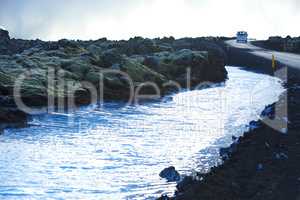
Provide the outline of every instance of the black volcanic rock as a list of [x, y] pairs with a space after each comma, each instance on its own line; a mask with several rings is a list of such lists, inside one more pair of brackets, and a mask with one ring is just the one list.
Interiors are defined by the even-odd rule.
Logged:
[[10, 107], [0, 107], [0, 135], [4, 128], [19, 127], [23, 127], [26, 125], [27, 121], [27, 114], [20, 110], [16, 108]]
[[0, 108], [0, 122], [9, 123], [25, 123], [26, 119], [26, 114], [23, 112], [17, 109], [13, 108]]
[[42, 48], [47, 43], [40, 40], [29, 40], [15, 39], [11, 39], [8, 31], [0, 29], [0, 55], [11, 55], [21, 53], [25, 50], [35, 47]]
[[0, 30], [0, 41], [6, 41], [10, 40], [9, 33], [8, 31], [1, 29]]
[[8, 31], [0, 29], [0, 54], [4, 54], [8, 51], [7, 50], [9, 43], [10, 39]]
[[159, 175], [161, 178], [165, 178], [167, 181], [172, 182], [179, 181], [180, 179], [180, 174], [176, 171], [175, 167], [171, 166], [171, 167], [166, 168], [162, 171], [161, 171]]

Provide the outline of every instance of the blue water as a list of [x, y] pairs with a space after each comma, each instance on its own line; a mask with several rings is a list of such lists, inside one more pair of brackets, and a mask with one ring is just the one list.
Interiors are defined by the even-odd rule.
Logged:
[[166, 167], [175, 166], [181, 174], [191, 174], [194, 169], [205, 171], [220, 162], [217, 149], [230, 144], [232, 135], [242, 135], [250, 121], [259, 119], [260, 114], [266, 105], [273, 103], [278, 100], [279, 95], [284, 91], [279, 79], [266, 75], [258, 74], [231, 67], [227, 67], [229, 74], [229, 79], [225, 84], [202, 90], [182, 92], [166, 98], [160, 102], [147, 103], [140, 105], [124, 107], [123, 103], [107, 103], [102, 107], [93, 106], [82, 108], [71, 114], [55, 113], [32, 116], [31, 126], [21, 129], [7, 129], [0, 137], [0, 199], [85, 199], [89, 200], [110, 199], [152, 199], [163, 194], [173, 194], [176, 183], [168, 183], [157, 174]]

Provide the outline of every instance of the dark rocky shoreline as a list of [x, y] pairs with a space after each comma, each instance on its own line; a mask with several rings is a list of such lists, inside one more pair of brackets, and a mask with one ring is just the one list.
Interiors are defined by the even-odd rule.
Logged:
[[[251, 123], [255, 128], [246, 133], [227, 149], [220, 151], [224, 158], [224, 164], [212, 169], [208, 174], [198, 174], [194, 177], [185, 177], [183, 181], [178, 184], [176, 193], [174, 198], [162, 197], [159, 199], [190, 200], [259, 200], [263, 199], [276, 200], [283, 200], [287, 199], [291, 200], [300, 198], [300, 137], [299, 133], [300, 129], [300, 71], [293, 68], [288, 68], [288, 79], [286, 85], [288, 96], [288, 131], [284, 134], [271, 128], [260, 121]], [[231, 65], [240, 65], [245, 66], [250, 70], [258, 71], [263, 73], [272, 74], [270, 60], [264, 59], [250, 54], [243, 50], [233, 48], [227, 50], [228, 60]], [[270, 118], [274, 117], [274, 105], [270, 105], [265, 110], [263, 114]], [[285, 66], [278, 63], [278, 68]], [[281, 104], [282, 99], [278, 102]]]
[[267, 49], [278, 51], [285, 52], [300, 54], [300, 37], [292, 37], [288, 36], [284, 38], [279, 36], [274, 36], [276, 37], [269, 37], [269, 39], [267, 40], [263, 40], [253, 41], [252, 43], [256, 45], [257, 46]]
[[[56, 42], [47, 42], [39, 40], [33, 40], [11, 39], [8, 32], [0, 29], [0, 122], [5, 127], [19, 123], [24, 124], [27, 115], [16, 108], [13, 92], [16, 80], [24, 73], [29, 73], [22, 83], [20, 96], [26, 105], [36, 107], [46, 106], [49, 96], [54, 102], [54, 107], [58, 106], [59, 99], [65, 102], [73, 95], [75, 99], [75, 104], [79, 105], [91, 103], [92, 95], [89, 89], [81, 82], [90, 82], [97, 92], [103, 91], [103, 100], [128, 100], [131, 86], [128, 82], [125, 72], [130, 78], [134, 92], [144, 83], [150, 82], [155, 84], [161, 91], [160, 96], [162, 96], [175, 88], [163, 86], [170, 81], [174, 81], [184, 88], [188, 87], [186, 71], [190, 69], [190, 84], [191, 88], [205, 81], [217, 83], [226, 80], [227, 74], [225, 67], [225, 53], [217, 44], [218, 38], [192, 38], [174, 39], [173, 37], [165, 38], [147, 39], [139, 37], [132, 38], [127, 41], [112, 41], [105, 38], [93, 41], [68, 40], [64, 39]], [[141, 89], [139, 94], [156, 94], [155, 88], [146, 86]], [[49, 89], [49, 74], [52, 70], [54, 74], [54, 87]], [[107, 73], [105, 72], [114, 70], [125, 74]]]

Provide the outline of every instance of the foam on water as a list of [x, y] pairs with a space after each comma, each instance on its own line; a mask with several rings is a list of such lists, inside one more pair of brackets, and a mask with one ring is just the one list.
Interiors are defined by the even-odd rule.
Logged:
[[184, 92], [171, 96], [170, 100], [134, 106], [123, 107], [121, 103], [108, 103], [102, 108], [93, 109], [83, 108], [69, 115], [56, 113], [33, 116], [31, 127], [20, 129], [8, 129], [0, 138], [0, 199], [113, 199], [151, 199], [159, 196], [163, 193], [173, 194], [176, 184], [167, 182], [159, 177], [159, 172], [166, 167], [174, 166], [183, 174], [190, 174], [194, 168], [204, 171], [217, 164], [219, 160], [217, 148], [221, 146], [226, 146], [230, 143], [232, 135], [241, 135], [246, 129], [250, 121], [257, 120], [264, 107], [277, 101], [279, 96], [284, 90], [279, 79], [266, 75], [258, 74], [231, 67], [227, 67], [229, 74], [229, 80], [223, 85], [202, 90]]

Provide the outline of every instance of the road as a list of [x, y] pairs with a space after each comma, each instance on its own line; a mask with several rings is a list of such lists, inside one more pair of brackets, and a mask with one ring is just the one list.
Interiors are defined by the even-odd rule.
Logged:
[[247, 44], [241, 43], [237, 43], [236, 40], [228, 40], [230, 41], [226, 41], [226, 43], [228, 46], [242, 49], [247, 50], [252, 54], [265, 58], [272, 60], [272, 55], [274, 55], [276, 60], [283, 64], [299, 69], [300, 69], [300, 55], [295, 54], [291, 53], [280, 52], [271, 50], [264, 49], [253, 45], [250, 43], [245, 43]]

